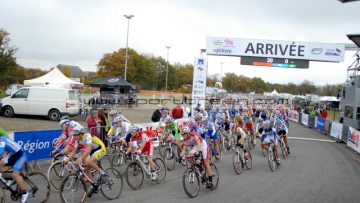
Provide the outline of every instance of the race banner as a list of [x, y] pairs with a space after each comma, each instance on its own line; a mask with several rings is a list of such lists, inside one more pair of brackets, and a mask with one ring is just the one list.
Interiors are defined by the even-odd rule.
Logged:
[[324, 131], [325, 129], [325, 119], [318, 117], [316, 119], [316, 128], [320, 130], [320, 131]]
[[347, 144], [348, 146], [349, 147], [356, 151], [356, 152], [360, 153], [360, 132], [355, 129], [351, 127], [349, 127], [348, 138]]
[[306, 126], [309, 126], [309, 115], [307, 114], [302, 114], [302, 119], [301, 123]]
[[289, 119], [295, 122], [298, 122], [299, 120], [299, 113], [297, 111], [293, 110], [294, 111], [290, 111], [289, 114]]
[[[206, 91], [207, 68], [207, 59], [205, 58], [195, 58], [194, 69], [193, 79], [192, 94], [192, 112], [196, 111], [194, 110], [199, 104], [201, 107], [205, 107]], [[194, 115], [194, 113], [191, 114]]]
[[331, 126], [331, 130], [330, 135], [331, 136], [333, 137], [341, 140], [342, 136], [343, 125], [337, 122], [332, 122]]

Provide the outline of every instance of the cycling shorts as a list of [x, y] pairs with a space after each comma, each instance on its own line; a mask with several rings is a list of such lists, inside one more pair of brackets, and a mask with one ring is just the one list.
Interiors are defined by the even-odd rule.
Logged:
[[130, 142], [131, 137], [131, 133], [127, 133], [125, 137], [125, 141], [126, 143]]
[[286, 135], [286, 131], [284, 130], [280, 130], [280, 132], [279, 130], [277, 134], [280, 136], [285, 136]]
[[150, 141], [146, 142], [146, 143], [141, 152], [141, 153], [145, 154], [146, 152], [147, 156], [153, 156], [154, 146], [153, 142], [151, 141]]
[[21, 150], [20, 150], [8, 157], [6, 157], [2, 159], [6, 167], [7, 166], [11, 166], [14, 170], [15, 171], [20, 172], [24, 170], [25, 165], [27, 158], [25, 153]]
[[264, 145], [265, 144], [269, 143], [273, 141], [276, 146], [277, 144], [277, 137], [276, 133], [275, 135], [272, 133], [268, 135], [267, 134], [263, 134], [261, 137], [261, 141]]
[[104, 147], [99, 146], [98, 148], [94, 149], [91, 150], [90, 155], [91, 157], [95, 157], [93, 158], [98, 161], [99, 160], [106, 154], [106, 148]]
[[263, 134], [262, 133], [264, 129], [263, 128], [259, 128], [258, 131], [259, 134]]

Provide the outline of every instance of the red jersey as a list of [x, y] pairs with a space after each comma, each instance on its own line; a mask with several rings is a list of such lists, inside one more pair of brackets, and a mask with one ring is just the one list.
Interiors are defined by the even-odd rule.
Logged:
[[202, 137], [195, 132], [190, 132], [187, 138], [188, 139], [184, 139], [184, 145], [187, 146], [193, 146], [197, 145], [197, 144], [198, 139], [201, 143], [203, 139], [202, 138]]

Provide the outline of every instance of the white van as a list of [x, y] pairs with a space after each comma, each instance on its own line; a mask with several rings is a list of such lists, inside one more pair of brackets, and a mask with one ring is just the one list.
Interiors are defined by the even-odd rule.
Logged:
[[22, 88], [24, 86], [20, 84], [12, 84], [8, 86], [6, 92], [6, 96], [10, 96], [18, 90]]
[[69, 115], [71, 116], [79, 114], [79, 102], [76, 90], [60, 88], [36, 87], [26, 87], [22, 88], [12, 95], [1, 100], [0, 106], [2, 115], [6, 117], [11, 117], [15, 114], [38, 115], [48, 116], [52, 120], [59, 120], [61, 115]]

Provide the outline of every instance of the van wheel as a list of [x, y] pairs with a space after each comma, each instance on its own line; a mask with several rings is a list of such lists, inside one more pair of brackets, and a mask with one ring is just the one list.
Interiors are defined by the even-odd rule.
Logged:
[[12, 108], [8, 106], [6, 107], [4, 107], [3, 112], [3, 116], [6, 117], [10, 118], [11, 117], [14, 115], [14, 112]]
[[60, 112], [57, 110], [51, 110], [49, 113], [49, 119], [53, 121], [59, 121], [60, 117]]

